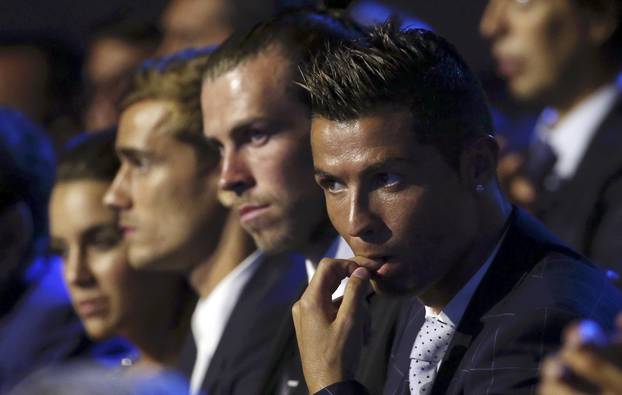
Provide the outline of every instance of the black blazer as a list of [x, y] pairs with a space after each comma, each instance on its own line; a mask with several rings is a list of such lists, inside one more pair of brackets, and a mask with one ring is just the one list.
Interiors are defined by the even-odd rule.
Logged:
[[284, 254], [279, 256], [265, 256], [263, 261], [242, 292], [225, 328], [221, 339], [211, 361], [202, 386], [203, 391], [210, 395], [257, 394], [262, 383], [269, 372], [267, 361], [273, 353], [279, 339], [276, 333], [285, 316], [290, 316], [291, 303], [297, 297], [301, 284], [307, 283], [303, 257]]
[[[522, 211], [515, 209], [505, 238], [492, 264], [469, 303], [441, 365], [432, 390], [432, 394], [472, 394], [491, 393], [532, 394], [538, 381], [539, 364], [544, 356], [560, 347], [562, 329], [569, 323], [580, 318], [589, 318], [611, 330], [616, 313], [622, 309], [622, 295], [597, 268], [561, 243], [540, 224]], [[401, 317], [388, 368], [384, 394], [409, 394], [408, 373], [410, 351], [426, 314], [423, 307], [414, 297], [408, 311]], [[319, 393], [325, 394], [365, 394], [367, 389], [355, 382], [336, 383]]]
[[595, 262], [622, 273], [622, 95], [598, 128], [583, 157], [573, 177], [563, 183], [554, 191], [544, 191], [540, 193], [534, 212], [550, 230], [583, 254], [587, 256]]

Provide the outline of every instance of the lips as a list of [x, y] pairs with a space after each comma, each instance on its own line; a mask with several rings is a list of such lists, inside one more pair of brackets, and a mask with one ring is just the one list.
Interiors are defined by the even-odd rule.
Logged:
[[360, 254], [356, 260], [356, 263], [360, 266], [364, 267], [373, 273], [383, 274], [386, 269], [386, 267], [392, 259], [392, 256], [383, 254]]
[[499, 75], [505, 78], [511, 78], [521, 74], [524, 68], [524, 61], [517, 57], [516, 56], [504, 55], [498, 53], [494, 53], [494, 57], [496, 61], [497, 65], [497, 71]]
[[133, 225], [126, 221], [121, 220], [119, 224], [119, 227], [124, 237], [129, 237], [133, 235], [136, 231], [136, 226]]
[[238, 210], [241, 222], [246, 223], [244, 222], [249, 222], [257, 218], [263, 214], [269, 208], [270, 204], [267, 203], [263, 204], [244, 204], [239, 207]]
[[76, 307], [78, 314], [82, 317], [87, 318], [95, 316], [101, 315], [107, 311], [107, 303], [106, 298], [102, 297], [98, 297], [96, 298], [92, 298], [79, 301], [76, 303]]

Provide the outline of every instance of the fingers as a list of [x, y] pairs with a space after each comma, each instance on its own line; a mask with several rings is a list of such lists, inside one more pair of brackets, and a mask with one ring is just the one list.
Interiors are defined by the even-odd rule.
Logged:
[[548, 357], [543, 361], [541, 371], [542, 379], [538, 387], [538, 395], [571, 395], [580, 394], [580, 392], [575, 390], [571, 387], [563, 380], [564, 372], [564, 367], [557, 357]]
[[358, 267], [351, 274], [345, 291], [342, 303], [337, 314], [336, 320], [338, 324], [348, 323], [350, 325], [354, 322], [359, 321], [361, 308], [365, 301], [368, 291], [370, 275], [368, 270], [363, 267]]
[[596, 351], [596, 349], [583, 347], [585, 348], [566, 350], [562, 352], [561, 357], [562, 361], [577, 375], [595, 384], [604, 391], [619, 392], [622, 387], [622, 370], [617, 366], [612, 363], [601, 354]]
[[318, 298], [318, 300], [326, 301], [330, 301], [332, 293], [336, 290], [343, 279], [347, 277], [358, 267], [355, 262], [348, 260], [344, 260], [324, 258], [321, 261], [305, 293], [310, 297]]

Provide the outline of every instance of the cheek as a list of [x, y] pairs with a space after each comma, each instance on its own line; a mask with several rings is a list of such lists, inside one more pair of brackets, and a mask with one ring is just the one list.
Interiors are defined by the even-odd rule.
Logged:
[[131, 288], [132, 279], [135, 272], [131, 268], [127, 259], [125, 248], [119, 247], [104, 253], [93, 253], [90, 259], [94, 261], [93, 268], [93, 274], [96, 278], [99, 286], [106, 295], [114, 301], [123, 300], [123, 295], [127, 289]]

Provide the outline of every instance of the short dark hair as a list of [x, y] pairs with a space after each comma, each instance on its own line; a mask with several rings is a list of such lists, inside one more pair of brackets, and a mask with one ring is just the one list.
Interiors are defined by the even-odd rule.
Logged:
[[55, 163], [53, 147], [49, 138], [41, 128], [21, 114], [11, 109], [0, 107], [0, 210], [18, 202], [23, 201], [29, 207], [33, 220], [34, 234], [29, 258], [43, 253], [47, 250], [48, 236], [48, 203], [54, 180]]
[[303, 86], [310, 94], [313, 114], [333, 121], [347, 121], [373, 114], [385, 108], [406, 109], [413, 114], [415, 136], [420, 143], [434, 144], [449, 163], [456, 169], [465, 142], [471, 138], [493, 134], [492, 123], [485, 95], [478, 81], [454, 47], [444, 39], [431, 31], [421, 29], [401, 30], [390, 22], [373, 28], [363, 40], [350, 41], [339, 45], [329, 45], [302, 69], [304, 81]]
[[[301, 8], [283, 12], [271, 19], [256, 25], [249, 30], [235, 32], [213, 53], [207, 63], [204, 79], [212, 80], [271, 48], [275, 47], [282, 50], [282, 54], [296, 66], [307, 61], [314, 53], [318, 51], [327, 43], [336, 43], [343, 40], [353, 39], [362, 36], [362, 29], [355, 22], [336, 11], [322, 10], [311, 8]], [[305, 94], [302, 100], [307, 101]]]
[[120, 163], [115, 152], [115, 144], [116, 128], [112, 128], [94, 133], [82, 133], [71, 139], [60, 153], [57, 169], [56, 182], [62, 182], [80, 180], [90, 180], [106, 182], [112, 182], [120, 165]]

